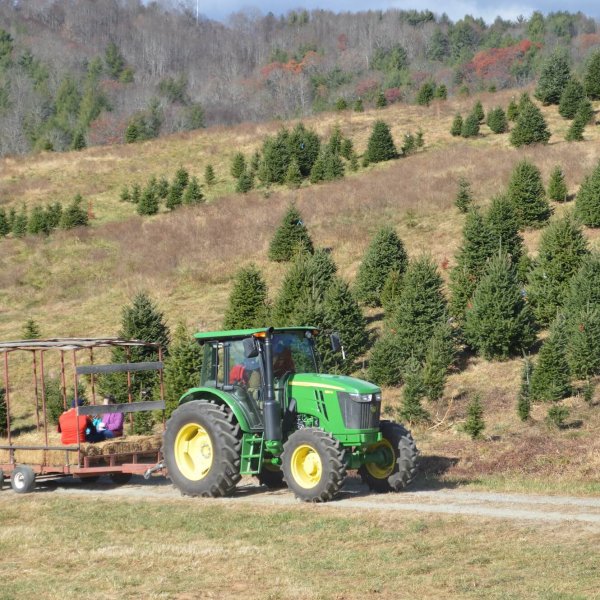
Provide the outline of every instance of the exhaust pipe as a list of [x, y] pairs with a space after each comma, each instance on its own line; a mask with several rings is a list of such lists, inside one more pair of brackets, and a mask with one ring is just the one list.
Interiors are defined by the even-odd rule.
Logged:
[[267, 333], [264, 340], [265, 362], [265, 391], [264, 414], [264, 437], [265, 441], [275, 441], [279, 442], [282, 440], [281, 417], [281, 409], [278, 403], [275, 399], [274, 389], [273, 360], [273, 332], [271, 328]]

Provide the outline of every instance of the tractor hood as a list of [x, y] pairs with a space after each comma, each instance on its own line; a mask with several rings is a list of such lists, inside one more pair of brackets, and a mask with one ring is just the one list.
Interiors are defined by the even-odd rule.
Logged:
[[339, 375], [308, 373], [302, 373], [291, 375], [287, 383], [294, 388], [310, 388], [342, 392], [364, 394], [375, 394], [381, 391], [379, 387], [369, 382], [351, 377]]

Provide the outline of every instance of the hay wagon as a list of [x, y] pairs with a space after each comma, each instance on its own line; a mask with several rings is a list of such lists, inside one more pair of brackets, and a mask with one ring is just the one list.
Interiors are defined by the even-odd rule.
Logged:
[[[3, 362], [4, 396], [6, 423], [0, 423], [0, 488], [8, 476], [15, 492], [26, 493], [33, 490], [37, 481], [68, 476], [75, 476], [91, 482], [103, 475], [109, 475], [115, 483], [125, 483], [135, 474], [146, 476], [164, 473], [161, 460], [162, 433], [165, 426], [164, 411], [163, 354], [159, 345], [142, 341], [113, 338], [88, 339], [84, 338], [63, 338], [58, 339], [0, 342], [0, 358]], [[81, 442], [71, 445], [62, 444], [56, 425], [50, 421], [46, 386], [48, 366], [51, 362], [58, 376], [59, 392], [63, 410], [69, 408], [73, 399], [78, 415], [100, 416], [107, 413], [124, 413], [132, 426], [134, 413], [142, 411], [162, 411], [162, 431], [151, 435], [138, 436], [126, 435], [95, 443]], [[127, 401], [108, 405], [97, 403], [98, 391], [98, 375], [125, 373], [127, 378]], [[135, 374], [143, 371], [154, 371], [158, 373], [160, 400], [147, 400], [134, 385]], [[101, 349], [122, 348], [126, 363], [95, 364], [95, 355], [107, 353]], [[131, 362], [132, 350], [151, 349], [159, 357], [157, 362]], [[91, 398], [88, 405], [79, 406], [78, 399], [81, 377], [86, 377]], [[9, 371], [13, 363], [19, 372], [14, 385]], [[30, 358], [31, 378], [24, 375]], [[68, 387], [72, 381], [72, 393], [68, 395]], [[30, 379], [30, 385], [25, 386], [25, 379]]]

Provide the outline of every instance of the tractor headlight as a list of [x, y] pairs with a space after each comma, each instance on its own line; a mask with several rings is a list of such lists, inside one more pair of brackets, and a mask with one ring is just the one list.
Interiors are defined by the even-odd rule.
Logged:
[[374, 394], [374, 401], [377, 402], [381, 402], [382, 398], [382, 397], [381, 393], [376, 393], [378, 394]]
[[350, 393], [349, 395], [350, 399], [356, 402], [358, 402], [365, 403], [370, 402], [374, 399], [374, 395], [372, 394], [368, 394]]

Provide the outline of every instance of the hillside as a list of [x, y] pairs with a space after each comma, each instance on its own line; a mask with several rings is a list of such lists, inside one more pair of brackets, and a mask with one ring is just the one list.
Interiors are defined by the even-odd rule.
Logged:
[[[189, 132], [139, 144], [101, 147], [65, 154], [44, 153], [26, 158], [4, 158], [0, 163], [0, 194], [10, 206], [33, 206], [82, 194], [94, 216], [92, 227], [40, 237], [0, 240], [0, 339], [18, 339], [25, 319], [34, 318], [46, 337], [112, 335], [120, 328], [120, 309], [138, 290], [147, 290], [163, 310], [171, 326], [182, 320], [195, 331], [220, 327], [233, 276], [240, 266], [254, 261], [262, 270], [273, 298], [286, 267], [266, 260], [268, 243], [290, 199], [295, 199], [316, 245], [329, 248], [342, 276], [351, 282], [373, 233], [384, 223], [393, 224], [412, 258], [424, 252], [431, 255], [445, 276], [460, 242], [464, 218], [453, 205], [458, 176], [465, 175], [471, 182], [477, 202], [484, 206], [506, 187], [513, 165], [526, 156], [540, 168], [546, 183], [553, 166], [562, 165], [571, 195], [600, 159], [600, 127], [588, 125], [583, 142], [568, 143], [563, 140], [569, 123], [557, 115], [555, 106], [542, 108], [553, 135], [548, 146], [517, 150], [509, 146], [507, 134], [493, 135], [485, 125], [479, 138], [468, 140], [449, 136], [450, 125], [456, 112], [468, 112], [478, 96], [424, 107], [394, 105], [385, 109], [324, 115], [302, 121], [326, 137], [337, 123], [362, 155], [374, 120], [384, 118], [398, 142], [405, 133], [423, 129], [426, 148], [415, 155], [359, 170], [338, 182], [235, 195], [229, 169], [234, 152], [249, 153], [259, 147], [265, 135], [276, 133], [282, 123], [248, 124]], [[600, 484], [597, 406], [586, 406], [581, 399], [571, 399], [573, 428], [551, 432], [543, 422], [546, 406], [535, 407], [533, 424], [520, 424], [514, 408], [520, 376], [520, 361], [490, 362], [467, 355], [461, 369], [451, 375], [442, 401], [429, 408], [434, 418], [433, 428], [417, 428], [414, 433], [424, 453], [423, 470], [436, 481], [440, 475], [485, 486], [515, 489], [547, 487], [551, 491], [568, 487], [581, 493], [597, 491]], [[118, 201], [121, 186], [145, 182], [151, 175], [170, 177], [180, 165], [201, 178], [209, 161], [216, 169], [218, 184], [208, 192], [209, 203], [144, 218], [135, 215], [133, 205]], [[480, 390], [486, 407], [487, 440], [474, 443], [456, 429], [465, 416], [468, 397]], [[507, 106], [513, 91], [479, 95], [486, 111], [497, 105]], [[525, 231], [525, 240], [531, 255], [536, 252], [540, 231]], [[385, 402], [391, 407], [397, 405], [400, 390], [392, 388], [385, 391]], [[598, 230], [586, 230], [593, 249], [600, 249]], [[374, 328], [379, 327], [381, 314], [371, 310]], [[557, 215], [570, 206], [554, 206]]]

